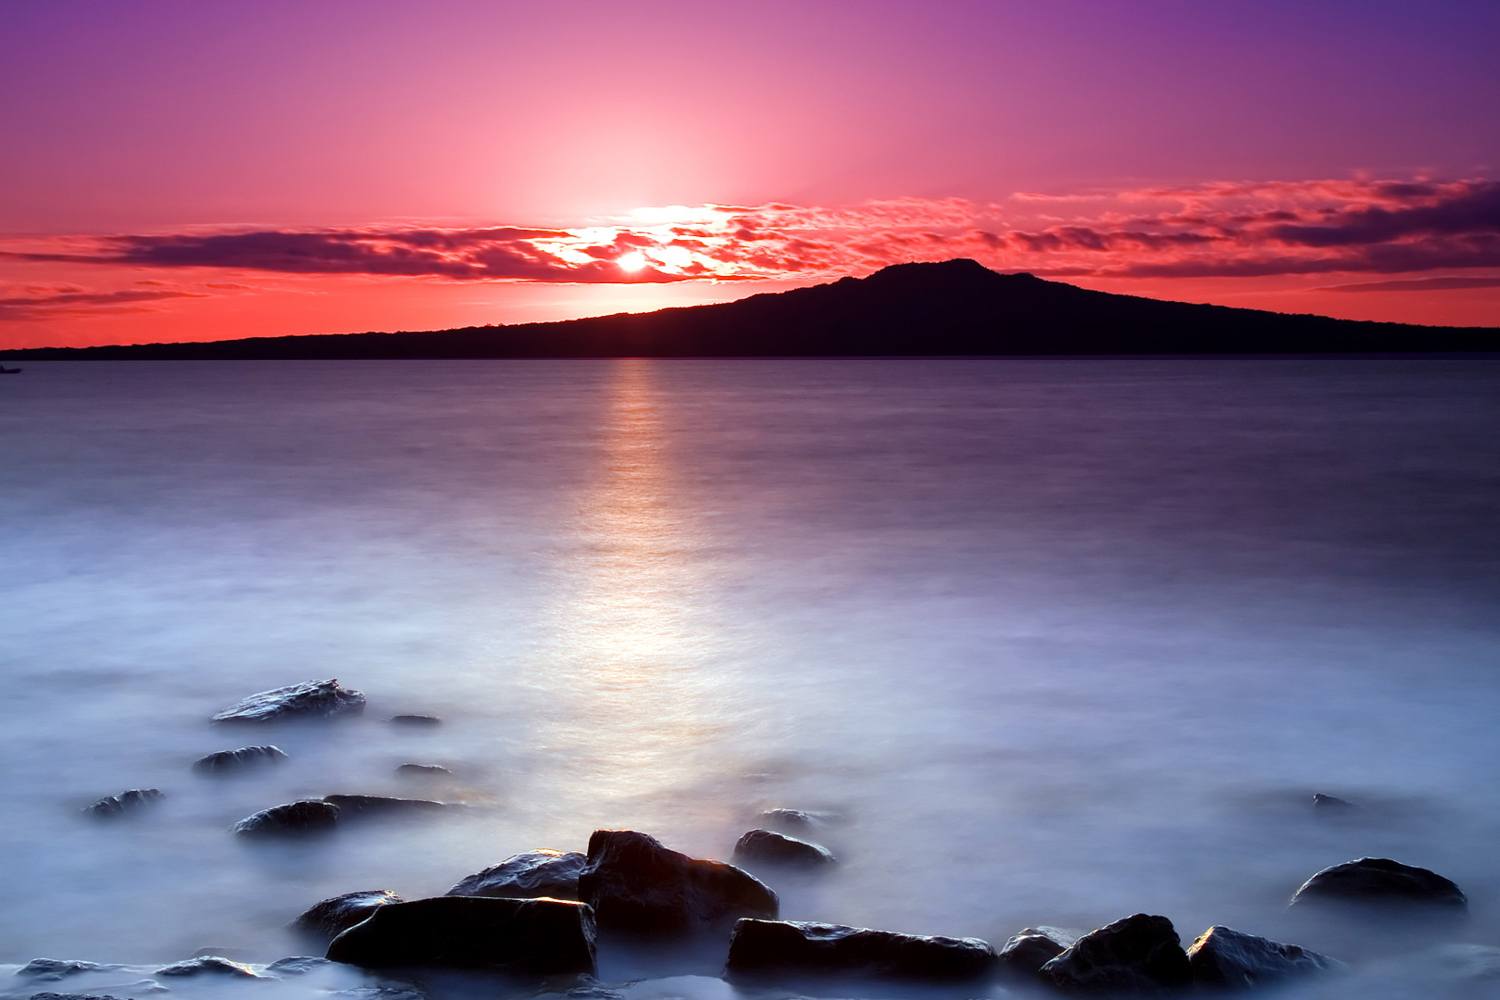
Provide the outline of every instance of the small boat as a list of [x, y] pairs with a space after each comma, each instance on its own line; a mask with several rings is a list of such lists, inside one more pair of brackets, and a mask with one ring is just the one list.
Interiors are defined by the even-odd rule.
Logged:
[[8, 368], [1, 364], [0, 365], [0, 374], [19, 374], [24, 370], [20, 368]]

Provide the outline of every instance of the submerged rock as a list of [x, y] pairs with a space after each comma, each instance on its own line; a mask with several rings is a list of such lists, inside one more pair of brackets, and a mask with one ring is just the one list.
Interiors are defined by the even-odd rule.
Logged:
[[586, 862], [586, 856], [577, 852], [565, 853], [549, 849], [540, 849], [515, 855], [462, 880], [448, 891], [448, 896], [479, 896], [525, 898], [547, 897], [576, 901], [579, 897], [579, 876]]
[[1297, 889], [1290, 902], [1293, 907], [1311, 902], [1335, 901], [1385, 905], [1416, 905], [1442, 907], [1462, 910], [1467, 908], [1467, 898], [1454, 882], [1430, 870], [1406, 865], [1389, 859], [1367, 857], [1328, 867], [1314, 874]]
[[201, 956], [160, 968], [153, 975], [174, 977], [216, 976], [238, 978], [264, 978], [249, 966], [220, 956]]
[[301, 914], [291, 925], [294, 929], [309, 936], [327, 942], [344, 930], [366, 919], [379, 907], [404, 902], [399, 895], [389, 890], [382, 889], [353, 892], [325, 899], [315, 904]]
[[259, 765], [277, 763], [287, 759], [288, 755], [275, 745], [254, 745], [216, 752], [204, 756], [193, 762], [193, 771], [205, 774], [218, 774], [241, 770]]
[[256, 693], [243, 699], [212, 716], [214, 722], [265, 722], [293, 718], [326, 717], [363, 712], [366, 702], [365, 694], [343, 687], [335, 678], [321, 681], [309, 681]]
[[279, 976], [294, 975], [304, 975], [319, 967], [331, 964], [326, 958], [312, 956], [294, 956], [281, 959], [271, 963], [266, 968], [267, 972]]
[[342, 818], [372, 817], [398, 815], [429, 814], [440, 812], [454, 807], [439, 801], [372, 795], [336, 794], [323, 797], [323, 801], [336, 807]]
[[1310, 974], [1332, 971], [1342, 966], [1338, 961], [1294, 945], [1284, 944], [1215, 924], [1199, 936], [1186, 951], [1194, 982], [1201, 985], [1223, 988], [1243, 988], [1274, 983]]
[[1002, 971], [1026, 978], [1036, 977], [1047, 962], [1061, 954], [1078, 940], [1077, 934], [1050, 926], [1025, 928], [1007, 940], [997, 955], [997, 964]]
[[775, 865], [814, 868], [833, 864], [836, 860], [831, 852], [819, 845], [783, 834], [763, 829], [756, 829], [746, 833], [737, 841], [734, 851], [735, 861]]
[[835, 817], [830, 813], [808, 811], [790, 808], [779, 807], [763, 811], [760, 815], [761, 822], [767, 827], [795, 833], [813, 832], [831, 824]]
[[329, 944], [328, 959], [368, 967], [431, 966], [465, 968], [508, 967], [531, 973], [593, 972], [595, 954], [595, 928], [593, 911], [583, 903], [546, 899], [512, 899], [445, 896], [377, 907], [368, 919], [342, 932]]
[[416, 714], [399, 714], [391, 717], [390, 722], [397, 725], [419, 727], [427, 727], [440, 725], [442, 720], [436, 716]]
[[329, 832], [336, 826], [340, 813], [339, 807], [326, 801], [316, 800], [298, 800], [259, 811], [237, 822], [231, 829], [233, 833], [244, 836], [265, 837], [286, 837]]
[[154, 787], [128, 790], [101, 799], [84, 808], [86, 813], [101, 818], [115, 818], [138, 811], [143, 807], [156, 804], [164, 797], [164, 793]]
[[981, 939], [919, 936], [824, 923], [754, 919], [740, 919], [734, 927], [726, 968], [738, 974], [813, 973], [847, 973], [906, 979], [950, 980], [975, 977], [990, 971], [996, 958], [993, 948]]
[[586, 863], [579, 876], [579, 898], [593, 907], [600, 925], [643, 934], [684, 932], [741, 916], [775, 918], [779, 906], [776, 894], [753, 876], [727, 863], [692, 858], [667, 848], [647, 834], [632, 831], [598, 830], [590, 838]]
[[1188, 960], [1173, 926], [1166, 917], [1138, 913], [1087, 933], [1066, 950], [1042, 966], [1040, 973], [1043, 980], [1065, 992], [1083, 993], [1148, 994], [1189, 985], [1192, 975]]
[[403, 777], [431, 777], [452, 776], [452, 771], [444, 766], [436, 765], [409, 763], [403, 763], [396, 768], [396, 773]]
[[45, 991], [31, 994], [28, 1000], [121, 1000], [121, 998], [108, 994], [65, 993]]
[[32, 960], [17, 970], [16, 975], [42, 981], [57, 981], [83, 972], [112, 971], [124, 968], [119, 965], [104, 964], [79, 960], [61, 960], [46, 958], [38, 958]]
[[1339, 812], [1346, 812], [1358, 808], [1354, 803], [1339, 797], [1322, 793], [1314, 793], [1313, 798], [1313, 805], [1315, 809], [1332, 813]]

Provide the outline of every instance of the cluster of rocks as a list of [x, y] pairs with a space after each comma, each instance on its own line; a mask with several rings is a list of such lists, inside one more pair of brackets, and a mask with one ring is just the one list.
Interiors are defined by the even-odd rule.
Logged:
[[[232, 825], [232, 832], [249, 837], [296, 836], [328, 831], [350, 818], [427, 814], [458, 807], [432, 800], [384, 796], [340, 794], [285, 803], [256, 812]], [[292, 720], [323, 719], [362, 713], [368, 700], [362, 692], [345, 687], [335, 678], [294, 684], [253, 694], [211, 716], [219, 724], [260, 724]], [[289, 755], [275, 744], [255, 744], [210, 753], [193, 762], [192, 770], [207, 777], [235, 774], [287, 761]], [[130, 789], [98, 800], [85, 808], [85, 813], [101, 818], [114, 818], [131, 814], [162, 800], [165, 794], [157, 788]], [[398, 766], [397, 774], [404, 777], [431, 777], [452, 774], [440, 765], [408, 763]], [[391, 723], [404, 726], [435, 726], [442, 721], [432, 715], [393, 715]]]

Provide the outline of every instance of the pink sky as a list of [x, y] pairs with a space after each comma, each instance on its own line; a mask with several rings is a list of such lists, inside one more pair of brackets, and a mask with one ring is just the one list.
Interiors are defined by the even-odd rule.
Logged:
[[870, 271], [888, 263], [962, 256], [1111, 291], [1369, 319], [1500, 325], [1499, 7], [1490, 3], [1409, 4], [763, 3], [758, 5], [429, 3], [93, 3], [21, 0], [8, 5], [0, 46], [0, 136], [0, 346], [109, 343], [516, 322], [713, 301]]

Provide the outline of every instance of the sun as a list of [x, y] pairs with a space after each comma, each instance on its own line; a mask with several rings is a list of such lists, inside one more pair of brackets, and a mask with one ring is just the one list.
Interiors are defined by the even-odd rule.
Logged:
[[648, 265], [648, 260], [642, 252], [633, 250], [626, 253], [617, 258], [615, 262], [619, 268], [627, 272], [633, 272], [640, 271]]

